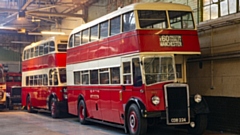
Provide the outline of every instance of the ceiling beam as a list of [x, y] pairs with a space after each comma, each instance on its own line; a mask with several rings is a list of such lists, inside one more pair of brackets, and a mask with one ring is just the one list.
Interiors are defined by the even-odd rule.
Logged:
[[28, 14], [36, 16], [43, 16], [47, 17], [45, 16], [58, 17], [74, 17], [81, 18], [85, 16], [81, 14], [75, 14], [61, 13], [46, 12], [44, 11], [26, 11], [26, 14]]

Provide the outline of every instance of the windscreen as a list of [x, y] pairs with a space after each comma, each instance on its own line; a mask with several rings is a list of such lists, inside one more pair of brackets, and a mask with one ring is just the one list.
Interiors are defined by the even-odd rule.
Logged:
[[173, 57], [164, 56], [160, 56], [156, 57], [156, 56], [154, 57], [145, 57], [143, 66], [144, 64], [145, 79], [147, 85], [156, 83], [161, 82], [163, 82], [173, 80], [175, 79], [175, 74], [174, 70]]
[[[168, 11], [148, 10], [139, 10], [138, 12], [139, 24], [140, 28], [145, 29], [152, 29], [150, 28], [157, 29], [165, 29], [169, 28], [174, 29], [194, 29], [194, 23], [192, 15], [192, 12], [186, 11]], [[169, 17], [168, 19], [167, 17], [167, 12]], [[170, 26], [167, 25], [170, 24]]]

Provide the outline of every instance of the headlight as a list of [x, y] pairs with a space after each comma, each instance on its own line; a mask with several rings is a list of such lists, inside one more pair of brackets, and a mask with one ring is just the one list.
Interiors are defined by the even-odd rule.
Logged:
[[160, 98], [157, 96], [153, 96], [152, 98], [152, 102], [154, 105], [158, 105], [160, 102]]
[[200, 94], [196, 94], [194, 97], [194, 101], [197, 103], [200, 103], [202, 100], [202, 96]]

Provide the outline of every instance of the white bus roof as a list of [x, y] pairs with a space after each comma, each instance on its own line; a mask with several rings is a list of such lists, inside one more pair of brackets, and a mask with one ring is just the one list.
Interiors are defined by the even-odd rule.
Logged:
[[186, 5], [173, 3], [156, 2], [154, 3], [137, 3], [126, 6], [103, 16], [94, 20], [89, 22], [78, 27], [73, 30], [70, 35], [71, 35], [85, 29], [95, 25], [101, 22], [103, 22], [115, 17], [124, 13], [135, 10], [163, 10], [180, 11], [192, 11], [191, 7]]
[[50, 37], [46, 39], [41, 40], [36, 42], [32, 42], [31, 44], [26, 46], [24, 49], [25, 50], [32, 48], [41, 44], [43, 44], [50, 41], [58, 40], [59, 39], [68, 40], [68, 36], [52, 36], [54, 37]]

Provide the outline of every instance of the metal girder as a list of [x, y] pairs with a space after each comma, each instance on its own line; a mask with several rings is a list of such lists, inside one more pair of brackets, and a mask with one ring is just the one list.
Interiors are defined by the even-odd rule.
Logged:
[[81, 14], [76, 14], [62, 13], [55, 13], [51, 12], [39, 11], [26, 11], [26, 14], [38, 16], [45, 16], [60, 17], [78, 17], [82, 18], [84, 16]]

